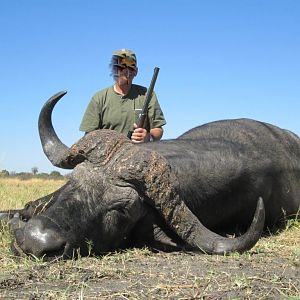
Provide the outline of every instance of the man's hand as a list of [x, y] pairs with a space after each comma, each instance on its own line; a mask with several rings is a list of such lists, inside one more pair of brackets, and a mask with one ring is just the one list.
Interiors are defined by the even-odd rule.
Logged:
[[137, 126], [138, 125], [134, 124], [134, 130], [131, 137], [132, 142], [137, 143], [141, 143], [150, 141], [150, 135], [147, 131], [146, 129], [142, 128], [137, 128]]

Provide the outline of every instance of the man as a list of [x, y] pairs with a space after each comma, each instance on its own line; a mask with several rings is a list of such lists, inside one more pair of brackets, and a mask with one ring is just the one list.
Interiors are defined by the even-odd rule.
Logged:
[[134, 130], [130, 139], [135, 143], [147, 142], [151, 140], [155, 141], [160, 140], [163, 134], [163, 130], [162, 126], [166, 124], [166, 122], [155, 93], [153, 92], [148, 109], [147, 117], [143, 128], [137, 128], [136, 124], [144, 103], [147, 88], [132, 83], [134, 78], [138, 72], [136, 55], [130, 49], [122, 49], [113, 53], [110, 65], [113, 77], [115, 82], [113, 86], [104, 89], [96, 93], [92, 98], [85, 112], [80, 126], [80, 130], [86, 133], [96, 129], [111, 129], [120, 132], [127, 136], [127, 132]]

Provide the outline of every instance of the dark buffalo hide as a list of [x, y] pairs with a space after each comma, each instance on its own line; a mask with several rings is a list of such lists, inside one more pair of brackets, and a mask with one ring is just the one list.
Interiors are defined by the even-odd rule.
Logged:
[[[45, 153], [51, 162], [58, 167], [73, 169], [66, 184], [54, 193], [29, 203], [10, 222], [15, 234], [14, 250], [19, 253], [32, 254], [36, 256], [57, 255], [71, 256], [78, 248], [84, 256], [92, 249], [97, 254], [126, 247], [146, 245], [165, 250], [186, 249], [208, 253], [225, 253], [235, 251], [242, 252], [253, 247], [261, 235], [263, 228], [279, 226], [288, 217], [299, 217], [300, 193], [300, 139], [291, 132], [266, 123], [248, 119], [226, 120], [214, 122], [197, 127], [185, 133], [176, 139], [140, 144], [134, 144], [124, 136], [113, 131], [105, 130], [97, 130], [87, 134], [70, 148], [64, 145], [57, 136], [52, 126], [51, 117], [53, 107], [65, 93], [58, 93], [48, 100], [41, 112], [39, 120], [39, 128], [42, 145]], [[223, 235], [227, 232], [237, 232], [244, 233], [234, 238], [228, 238]]]

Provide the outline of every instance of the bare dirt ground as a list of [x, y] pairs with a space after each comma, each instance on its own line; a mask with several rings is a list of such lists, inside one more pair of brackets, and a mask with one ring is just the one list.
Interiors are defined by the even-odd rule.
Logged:
[[292, 299], [300, 299], [300, 227], [298, 221], [293, 226], [278, 235], [264, 238], [250, 251], [243, 254], [232, 254], [228, 256], [214, 256], [192, 253], [155, 253], [145, 249], [134, 249], [121, 253], [116, 253], [100, 257], [89, 257], [65, 261], [51, 261], [45, 262], [31, 258], [16, 258], [7, 250], [0, 257], [0, 265], [4, 266], [0, 274], [0, 299], [165, 299]]

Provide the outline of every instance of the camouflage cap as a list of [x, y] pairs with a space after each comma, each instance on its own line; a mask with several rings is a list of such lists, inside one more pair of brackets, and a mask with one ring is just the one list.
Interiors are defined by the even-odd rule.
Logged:
[[122, 49], [115, 51], [113, 54], [113, 58], [116, 57], [120, 59], [118, 59], [113, 61], [113, 65], [127, 66], [130, 67], [137, 68], [137, 61], [136, 56], [134, 52], [128, 49]]

